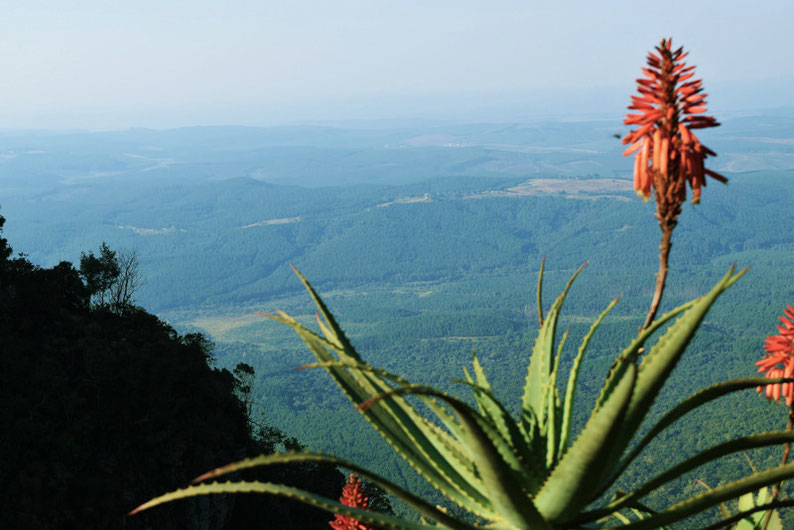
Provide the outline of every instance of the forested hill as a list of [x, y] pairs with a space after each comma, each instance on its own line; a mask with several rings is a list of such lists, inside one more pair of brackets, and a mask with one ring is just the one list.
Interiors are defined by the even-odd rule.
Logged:
[[[68, 261], [51, 268], [36, 267], [23, 257], [13, 258], [9, 243], [0, 236], [0, 445], [2, 528], [103, 529], [252, 528], [266, 518], [281, 528], [323, 527], [330, 515], [292, 503], [267, 499], [215, 497], [173, 504], [130, 518], [125, 513], [151, 497], [182, 486], [201, 473], [240, 458], [287, 447], [301, 448], [298, 442], [265, 425], [254, 431], [246, 409], [244, 372], [214, 368], [210, 342], [198, 334], [179, 336], [172, 328], [144, 310], [131, 305], [98, 304], [83, 276]], [[303, 465], [271, 472], [262, 478], [310, 488], [332, 498], [339, 495], [344, 477], [334, 469]], [[0, 235], [5, 220], [0, 216]]]
[[[371, 127], [296, 126], [268, 128], [214, 127], [161, 131], [139, 130], [99, 133], [31, 133], [7, 131], [0, 135], [0, 205], [10, 222], [6, 232], [34, 263], [50, 266], [106, 241], [114, 248], [138, 249], [146, 282], [138, 299], [154, 312], [172, 318], [175, 310], [261, 302], [297, 289], [287, 265], [292, 262], [328, 289], [385, 281], [398, 283], [462, 278], [468, 274], [535, 266], [545, 254], [566, 270], [585, 260], [605, 272], [617, 265], [617, 256], [633, 252], [653, 269], [653, 254], [631, 245], [654, 240], [655, 225], [645, 222], [652, 207], [634, 199], [629, 187], [630, 162], [614, 134], [623, 132], [617, 121], [545, 121], [523, 124], [437, 124]], [[719, 153], [712, 167], [732, 178], [728, 187], [710, 186], [710, 201], [681, 218], [700, 243], [678, 257], [696, 263], [706, 254], [723, 255], [781, 239], [765, 226], [791, 209], [773, 205], [787, 196], [794, 149], [788, 139], [794, 118], [781, 114], [729, 118], [709, 135], [709, 145]]]

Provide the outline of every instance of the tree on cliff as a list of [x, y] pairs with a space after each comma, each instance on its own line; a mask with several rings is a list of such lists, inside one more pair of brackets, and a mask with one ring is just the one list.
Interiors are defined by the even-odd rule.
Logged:
[[89, 292], [92, 302], [96, 308], [106, 309], [116, 313], [120, 313], [132, 307], [134, 294], [144, 284], [139, 268], [139, 260], [137, 254], [134, 250], [125, 250], [118, 252], [110, 249], [104, 241], [100, 247], [99, 257], [92, 252], [81, 254], [79, 272]]

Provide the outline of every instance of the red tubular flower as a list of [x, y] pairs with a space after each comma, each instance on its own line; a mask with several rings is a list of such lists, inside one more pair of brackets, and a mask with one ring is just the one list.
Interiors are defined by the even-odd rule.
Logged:
[[634, 177], [634, 187], [636, 192], [647, 200], [651, 195], [651, 189], [655, 189], [657, 204], [674, 206], [683, 203], [686, 198], [686, 187], [685, 182], [689, 182], [693, 195], [692, 202], [696, 204], [700, 201], [701, 187], [706, 185], [706, 174], [724, 183], [728, 180], [721, 175], [704, 167], [705, 157], [717, 155], [702, 144], [691, 130], [719, 126], [713, 117], [704, 115], [707, 94], [702, 93], [702, 80], [691, 80], [694, 74], [694, 66], [686, 66], [683, 60], [687, 54], [681, 47], [672, 52], [671, 39], [663, 39], [656, 48], [657, 54], [649, 53], [646, 68], [642, 69], [646, 79], [637, 79], [639, 96], [632, 96], [632, 103], [628, 108], [639, 112], [627, 114], [623, 124], [639, 126], [622, 140], [623, 144], [631, 144], [624, 153], [624, 157], [635, 152]]
[[[770, 336], [765, 340], [764, 348], [766, 353], [765, 357], [756, 363], [759, 373], [766, 372], [764, 377], [771, 378], [792, 377], [794, 373], [794, 307], [788, 305], [784, 312], [785, 317], [778, 317], [782, 324], [777, 326], [780, 334]], [[765, 390], [765, 396], [769, 399], [774, 399], [779, 402], [781, 395], [785, 396], [787, 405], [791, 406], [794, 401], [794, 383], [777, 383], [758, 387], [759, 394]]]
[[[340, 501], [344, 505], [355, 508], [364, 509], [368, 509], [368, 498], [364, 496], [360, 478], [351, 472], [347, 483], [343, 489]], [[335, 514], [335, 520], [329, 523], [331, 527], [336, 530], [373, 530], [373, 527], [360, 522], [351, 517]]]

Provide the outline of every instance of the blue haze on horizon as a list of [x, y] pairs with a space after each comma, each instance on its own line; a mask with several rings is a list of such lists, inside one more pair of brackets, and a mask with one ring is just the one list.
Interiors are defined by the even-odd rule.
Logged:
[[794, 41], [786, 36], [794, 16], [794, 2], [773, 0], [753, 5], [737, 1], [608, 2], [568, 1], [554, 7], [547, 2], [511, 0], [477, 1], [294, 0], [290, 1], [144, 0], [129, 2], [32, 0], [24, 2], [0, 0], [0, 63], [5, 71], [0, 84], [0, 129], [36, 128], [121, 129], [132, 127], [164, 128], [197, 125], [269, 125], [292, 122], [391, 119], [514, 121], [540, 116], [599, 117], [622, 113], [648, 51], [665, 35], [687, 48], [710, 97], [710, 110], [717, 116], [761, 108], [794, 107]]

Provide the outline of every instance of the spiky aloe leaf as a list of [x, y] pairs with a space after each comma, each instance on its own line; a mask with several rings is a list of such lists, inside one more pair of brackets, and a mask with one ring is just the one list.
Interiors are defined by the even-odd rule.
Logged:
[[[469, 471], [474, 466], [469, 462], [459, 462], [458, 457], [462, 451], [449, 450], [449, 440], [439, 438], [438, 429], [431, 428], [425, 418], [400, 396], [396, 396], [392, 399], [377, 403], [363, 412], [365, 417], [396, 451], [433, 486], [458, 505], [484, 518], [491, 518], [496, 515], [482, 491], [479, 479]], [[393, 388], [375, 378], [381, 372], [366, 364], [354, 361], [350, 355], [347, 361], [325, 361], [321, 363], [333, 378], [338, 373], [340, 386], [344, 390], [345, 376], [349, 376], [365, 398], [358, 400], [348, 396], [354, 404], [358, 405]], [[389, 374], [389, 379], [393, 381], [405, 381]], [[360, 382], [369, 388], [364, 389]]]
[[[414, 415], [413, 418], [421, 424], [434, 446], [450, 465], [455, 468], [464, 480], [476, 487], [481, 484], [475, 470], [474, 463], [464, 455], [464, 450], [457, 438], [453, 437], [447, 432], [439, 428], [420, 415]], [[403, 385], [410, 385], [410, 382], [398, 376], [367, 364], [357, 363], [350, 361], [328, 361], [303, 365], [301, 369], [320, 367], [343, 367], [372, 373], [396, 383]], [[453, 435], [459, 435], [459, 426], [444, 410], [440, 410], [434, 407], [435, 402], [427, 403], [440, 419], [442, 424], [449, 429]], [[469, 504], [463, 507], [484, 516], [482, 510], [485, 501], [480, 501], [480, 506]]]
[[[736, 530], [762, 530], [762, 526], [765, 513], [759, 512], [744, 518], [737, 523]], [[739, 497], [737, 505], [739, 512], [751, 510], [756, 505], [754, 493], [750, 492]], [[763, 503], [760, 499], [766, 497], [767, 492], [767, 488], [763, 488], [759, 491], [759, 504], [766, 504], [765, 499]]]
[[632, 427], [643, 419], [655, 397], [671, 372], [708, 311], [716, 300], [725, 290], [745, 273], [747, 268], [735, 275], [733, 265], [720, 282], [706, 295], [700, 299], [676, 321], [650, 350], [639, 365], [637, 384], [627, 415], [627, 424], [623, 428], [624, 436], [634, 434]]
[[491, 391], [491, 387], [488, 381], [484, 370], [481, 364], [478, 359], [476, 352], [472, 351], [473, 357], [472, 362], [477, 384], [481, 387]]
[[611, 393], [614, 387], [620, 380], [625, 370], [625, 364], [634, 363], [642, 350], [646, 340], [666, 323], [693, 306], [698, 300], [692, 300], [665, 314], [655, 320], [649, 327], [642, 330], [637, 338], [619, 355], [610, 368], [607, 377], [596, 402], [595, 408], [601, 407]]
[[621, 462], [618, 466], [608, 484], [612, 483], [645, 448], [656, 436], [670, 425], [688, 413], [711, 401], [727, 394], [763, 385], [785, 382], [794, 382], [794, 378], [790, 379], [770, 379], [762, 377], [751, 377], [732, 380], [712, 385], [693, 394], [680, 403], [663, 416]]
[[603, 464], [603, 460], [610, 450], [610, 440], [618, 430], [630, 400], [635, 382], [636, 368], [633, 364], [629, 364], [624, 377], [620, 381], [605, 404], [593, 413], [575, 442], [554, 469], [535, 498], [535, 503], [539, 512], [549, 521], [562, 522], [572, 518], [589, 502], [593, 489], [597, 486], [592, 479]]
[[[748, 492], [754, 491], [789, 478], [794, 477], [794, 462], [772, 468], [714, 488], [709, 491], [693, 496], [662, 511], [646, 520], [632, 523], [630, 525], [619, 527], [623, 530], [653, 530], [663, 525], [671, 524], [725, 501], [736, 498]], [[769, 504], [769, 508], [775, 507]]]
[[[438, 459], [428, 445], [422, 442], [429, 441], [429, 446], [440, 446], [433, 439], [425, 440], [429, 432], [423, 432], [421, 416], [414, 411], [413, 407], [401, 401], [396, 401], [397, 407], [387, 407], [394, 418], [403, 429], [410, 442], [419, 445], [418, 450], [430, 459], [426, 461], [432, 467], [438, 467], [437, 471], [443, 476], [450, 479], [454, 487], [466, 497], [464, 504], [468, 505], [469, 500], [478, 501], [476, 491], [466, 487], [468, 485], [465, 480], [457, 480], [455, 469], [445, 464], [444, 459]], [[362, 362], [361, 356], [357, 353], [326, 305], [305, 277], [295, 267], [291, 266], [315, 303], [322, 317], [317, 319], [319, 325], [327, 340], [335, 346], [335, 350], [341, 359]], [[356, 372], [352, 372], [353, 379], [365, 390], [369, 397], [383, 392], [388, 386], [379, 384], [366, 377], [356, 377]], [[428, 479], [432, 485], [439, 489], [444, 490], [443, 483]], [[355, 405], [362, 403], [351, 398]], [[392, 436], [402, 433], [391, 431]], [[323, 318], [327, 322], [327, 326], [323, 322]], [[329, 374], [334, 375], [329, 369]], [[385, 436], [390, 443], [390, 438]]]
[[543, 256], [540, 267], [538, 276], [536, 301], [537, 303], [537, 313], [539, 321], [539, 326], [543, 326], [544, 321], [542, 299], [542, 283], [545, 266], [545, 256]]
[[546, 448], [546, 469], [552, 469], [556, 462], [558, 449], [558, 439], [560, 438], [561, 416], [558, 412], [561, 407], [557, 382], [562, 352], [568, 336], [570, 329], [566, 329], [559, 343], [552, 370], [547, 383], [547, 394], [545, 399], [547, 411]]
[[[256, 493], [265, 493], [299, 501], [325, 510], [333, 513], [352, 517], [361, 522], [399, 530], [433, 530], [439, 527], [415, 523], [395, 516], [349, 507], [337, 502], [300, 489], [273, 483], [253, 481], [221, 482], [216, 482], [191, 486], [170, 492], [151, 500], [132, 511], [131, 515], [171, 501], [192, 497], [211, 494]], [[464, 530], [472, 530], [476, 528], [459, 521], [459, 525], [449, 527]]]
[[524, 440], [524, 445], [528, 448], [528, 452], [531, 456], [529, 461], [538, 474], [545, 477], [548, 473], [546, 466], [546, 439], [541, 435], [539, 422], [532, 409], [522, 409], [519, 414], [518, 423], [519, 429]]
[[363, 362], [359, 363], [351, 361], [336, 360], [338, 361], [326, 361], [306, 364], [297, 368], [300, 370], [315, 368], [328, 368], [332, 367], [353, 369], [373, 373], [380, 377], [401, 385], [410, 384], [410, 381], [390, 372], [373, 366]]
[[643, 497], [652, 491], [694, 469], [729, 454], [756, 448], [785, 443], [794, 441], [794, 431], [775, 431], [771, 432], [750, 435], [725, 442], [702, 452], [668, 469], [622, 497], [597, 510], [583, 514], [575, 519], [579, 521], [595, 520], [630, 505], [634, 501]]
[[[364, 417], [411, 466], [433, 486], [458, 505], [482, 517], [490, 518], [495, 515], [489, 504], [486, 496], [482, 494], [479, 487], [470, 482], [470, 477], [461, 476], [461, 469], [453, 465], [445, 451], [446, 445], [437, 439], [436, 433], [426, 427], [424, 419], [403, 399], [398, 396], [394, 399], [382, 401], [367, 410]], [[390, 389], [388, 385], [359, 360], [358, 354], [347, 354], [342, 362], [334, 357], [331, 352], [340, 353], [338, 346], [308, 330], [290, 316], [280, 311], [278, 316], [264, 315], [292, 327], [318, 359], [350, 400], [357, 405]], [[360, 367], [352, 370], [352, 365]]]
[[[643, 520], [649, 518], [654, 512], [650, 511], [646, 508], [640, 509], [632, 507], [630, 509], [639, 520]], [[663, 526], [657, 530], [673, 530], [670, 526]]]
[[562, 413], [561, 432], [560, 441], [558, 451], [558, 459], [562, 458], [570, 442], [573, 407], [578, 380], [578, 376], [582, 360], [590, 341], [596, 330], [609, 312], [611, 311], [620, 299], [620, 296], [610, 303], [608, 307], [602, 312], [591, 326], [584, 338], [571, 367], [566, 389]]
[[[463, 369], [467, 384], [474, 386], [475, 384], [474, 380], [466, 367], [464, 365]], [[480, 411], [483, 415], [487, 414], [483, 404], [479, 398], [478, 394], [475, 393], [474, 396], [478, 407]], [[453, 382], [459, 382], [459, 380], [453, 380]]]
[[[719, 503], [717, 507], [721, 517], [724, 519], [731, 517], [731, 513], [726, 503], [725, 502]], [[697, 483], [701, 486], [709, 492], [712, 488], [707, 484], [699, 479], [696, 479], [696, 483]], [[751, 463], [752, 471], [757, 473], [757, 470]], [[621, 496], [616, 496], [613, 500], [620, 497]], [[749, 458], [745, 453], [745, 457]], [[734, 528], [730, 530], [735, 530]]]
[[[739, 522], [737, 530], [783, 530], [782, 523], [777, 510], [766, 510], [762, 512], [757, 512], [744, 518]], [[754, 503], [753, 493], [746, 494], [740, 499], [739, 506], [739, 511], [745, 511], [750, 510], [756, 506], [763, 506], [768, 504], [773, 501], [772, 496], [768, 488], [762, 488], [758, 493], [757, 498]], [[742, 506], [742, 498], [750, 497], [745, 500], [745, 507]], [[770, 519], [766, 523], [766, 519]]]
[[[526, 377], [521, 404], [522, 409], [532, 409], [542, 426], [546, 424], [546, 411], [545, 400], [547, 393], [548, 379], [553, 368], [552, 362], [554, 351], [554, 337], [560, 311], [567, 293], [573, 282], [587, 264], [583, 264], [572, 276], [566, 285], [562, 293], [555, 301], [539, 329], [530, 360]], [[539, 285], [542, 281], [542, 273], [539, 278]]]
[[441, 443], [444, 447], [439, 451], [445, 454], [450, 463], [457, 468], [461, 475], [472, 484], [480, 484], [481, 482], [476, 470], [476, 467], [469, 457], [465, 449], [454, 435], [428, 420], [424, 418], [424, 423], [426, 428], [434, 432]]
[[345, 459], [319, 453], [293, 453], [279, 453], [249, 458], [217, 468], [198, 477], [191, 482], [196, 483], [201, 482], [248, 469], [272, 465], [279, 465], [302, 462], [314, 462], [343, 467], [352, 471], [367, 479], [412, 507], [423, 516], [452, 528], [461, 525], [459, 521], [445, 512], [379, 475], [365, 468]]
[[537, 511], [522, 482], [521, 463], [493, 424], [474, 410], [467, 404], [434, 388], [420, 385], [415, 385], [391, 390], [373, 399], [373, 401], [387, 398], [394, 395], [413, 394], [436, 398], [443, 402], [455, 412], [460, 421], [466, 436], [462, 443], [470, 452], [479, 472], [489, 499], [499, 515], [493, 519], [496, 524], [504, 522], [518, 528], [528, 528], [542, 530], [552, 528], [549, 524]]
[[338, 345], [345, 355], [348, 355], [357, 361], [361, 361], [360, 357], [357, 353], [341, 328], [323, 301], [305, 277], [300, 272], [295, 266], [289, 265], [298, 277], [312, 298], [319, 310], [323, 318], [328, 324], [328, 328], [323, 326], [323, 332], [330, 341]]
[[[633, 513], [637, 519], [642, 520], [652, 516], [658, 512], [639, 502], [633, 502], [626, 508]], [[593, 525], [585, 525], [580, 528], [603, 528], [605, 524], [613, 518], [616, 518], [625, 524], [631, 524], [631, 519], [618, 512], [613, 512], [599, 520]], [[613, 500], [621, 497], [626, 494], [624, 491], [616, 490], [613, 496]], [[658, 530], [669, 530], [669, 527], [662, 527]]]
[[776, 501], [762, 505], [758, 505], [748, 510], [739, 512], [729, 517], [724, 518], [720, 521], [702, 529], [703, 530], [724, 530], [727, 528], [732, 528], [731, 525], [761, 512], [765, 513], [769, 510], [773, 510], [772, 519], [767, 530], [783, 530], [782, 523], [777, 512], [778, 508], [785, 508], [794, 506], [794, 500], [788, 499], [789, 500]]
[[600, 480], [606, 479], [642, 422], [664, 383], [674, 368], [709, 309], [719, 296], [745, 273], [747, 268], [735, 275], [733, 265], [727, 273], [708, 294], [696, 300], [674, 324], [670, 326], [658, 341], [643, 358], [639, 366], [634, 392], [623, 422], [614, 442], [612, 452], [609, 457]]
[[[737, 505], [739, 511], [746, 511], [750, 509], [755, 506], [755, 504], [753, 492], [749, 492], [739, 497]], [[763, 488], [762, 491], [766, 489], [767, 488]], [[746, 529], [740, 529], [743, 530], [748, 530]]]
[[[472, 361], [473, 369], [476, 379], [476, 384], [466, 367], [463, 368], [467, 383], [480, 388], [487, 392], [492, 393], [491, 386], [479, 361], [475, 351], [472, 351]], [[501, 414], [498, 408], [493, 408], [491, 402], [495, 400], [486, 398], [482, 393], [473, 390], [474, 396], [481, 411], [484, 415], [489, 416], [493, 419]], [[503, 431], [503, 435], [507, 436], [507, 432]]]
[[495, 428], [507, 445], [498, 443], [497, 447], [501, 452], [505, 452], [505, 460], [511, 463], [522, 476], [524, 487], [529, 494], [533, 494], [541, 487], [546, 475], [546, 468], [543, 464], [542, 459], [539, 455], [532, 453], [524, 438], [521, 430], [509, 412], [490, 390], [466, 381], [456, 381], [470, 386], [476, 397], [478, 403], [483, 403], [483, 407], [486, 412], [482, 414]]
[[[477, 484], [472, 484], [469, 477], [461, 476], [457, 467], [451, 463], [444, 443], [437, 439], [436, 432], [426, 427], [426, 421], [404, 400], [398, 398], [373, 408], [374, 415], [365, 414], [366, 418], [398, 453], [433, 486], [459, 505], [482, 517], [492, 518], [494, 514]], [[336, 359], [326, 350], [334, 351], [342, 360], [355, 363], [361, 363], [361, 357], [355, 351], [321, 298], [303, 276], [293, 267], [296, 273], [315, 302], [326, 324], [318, 317], [318, 322], [326, 338], [321, 338], [281, 311], [279, 316], [265, 315], [290, 325], [307, 344], [320, 361], [332, 361]], [[370, 373], [338, 367], [326, 368], [352, 402], [356, 405], [369, 398], [388, 390], [389, 386]]]
[[[432, 400], [422, 399], [436, 415], [443, 426], [447, 428], [449, 432], [443, 430], [422, 416], [415, 415], [415, 419], [419, 420], [424, 428], [431, 433], [430, 439], [444, 457], [460, 474], [469, 484], [480, 485], [480, 480], [476, 474], [474, 464], [464, 453], [464, 449], [458, 440], [461, 438], [460, 426], [446, 410], [440, 407]], [[358, 363], [351, 361], [327, 361], [308, 364], [299, 368], [303, 369], [321, 367], [325, 368], [334, 367], [341, 367], [375, 374], [388, 380], [409, 387], [410, 382], [398, 376], [372, 366], [368, 364]], [[477, 507], [467, 506], [472, 511], [477, 512]], [[480, 394], [474, 395], [485, 402]]]

